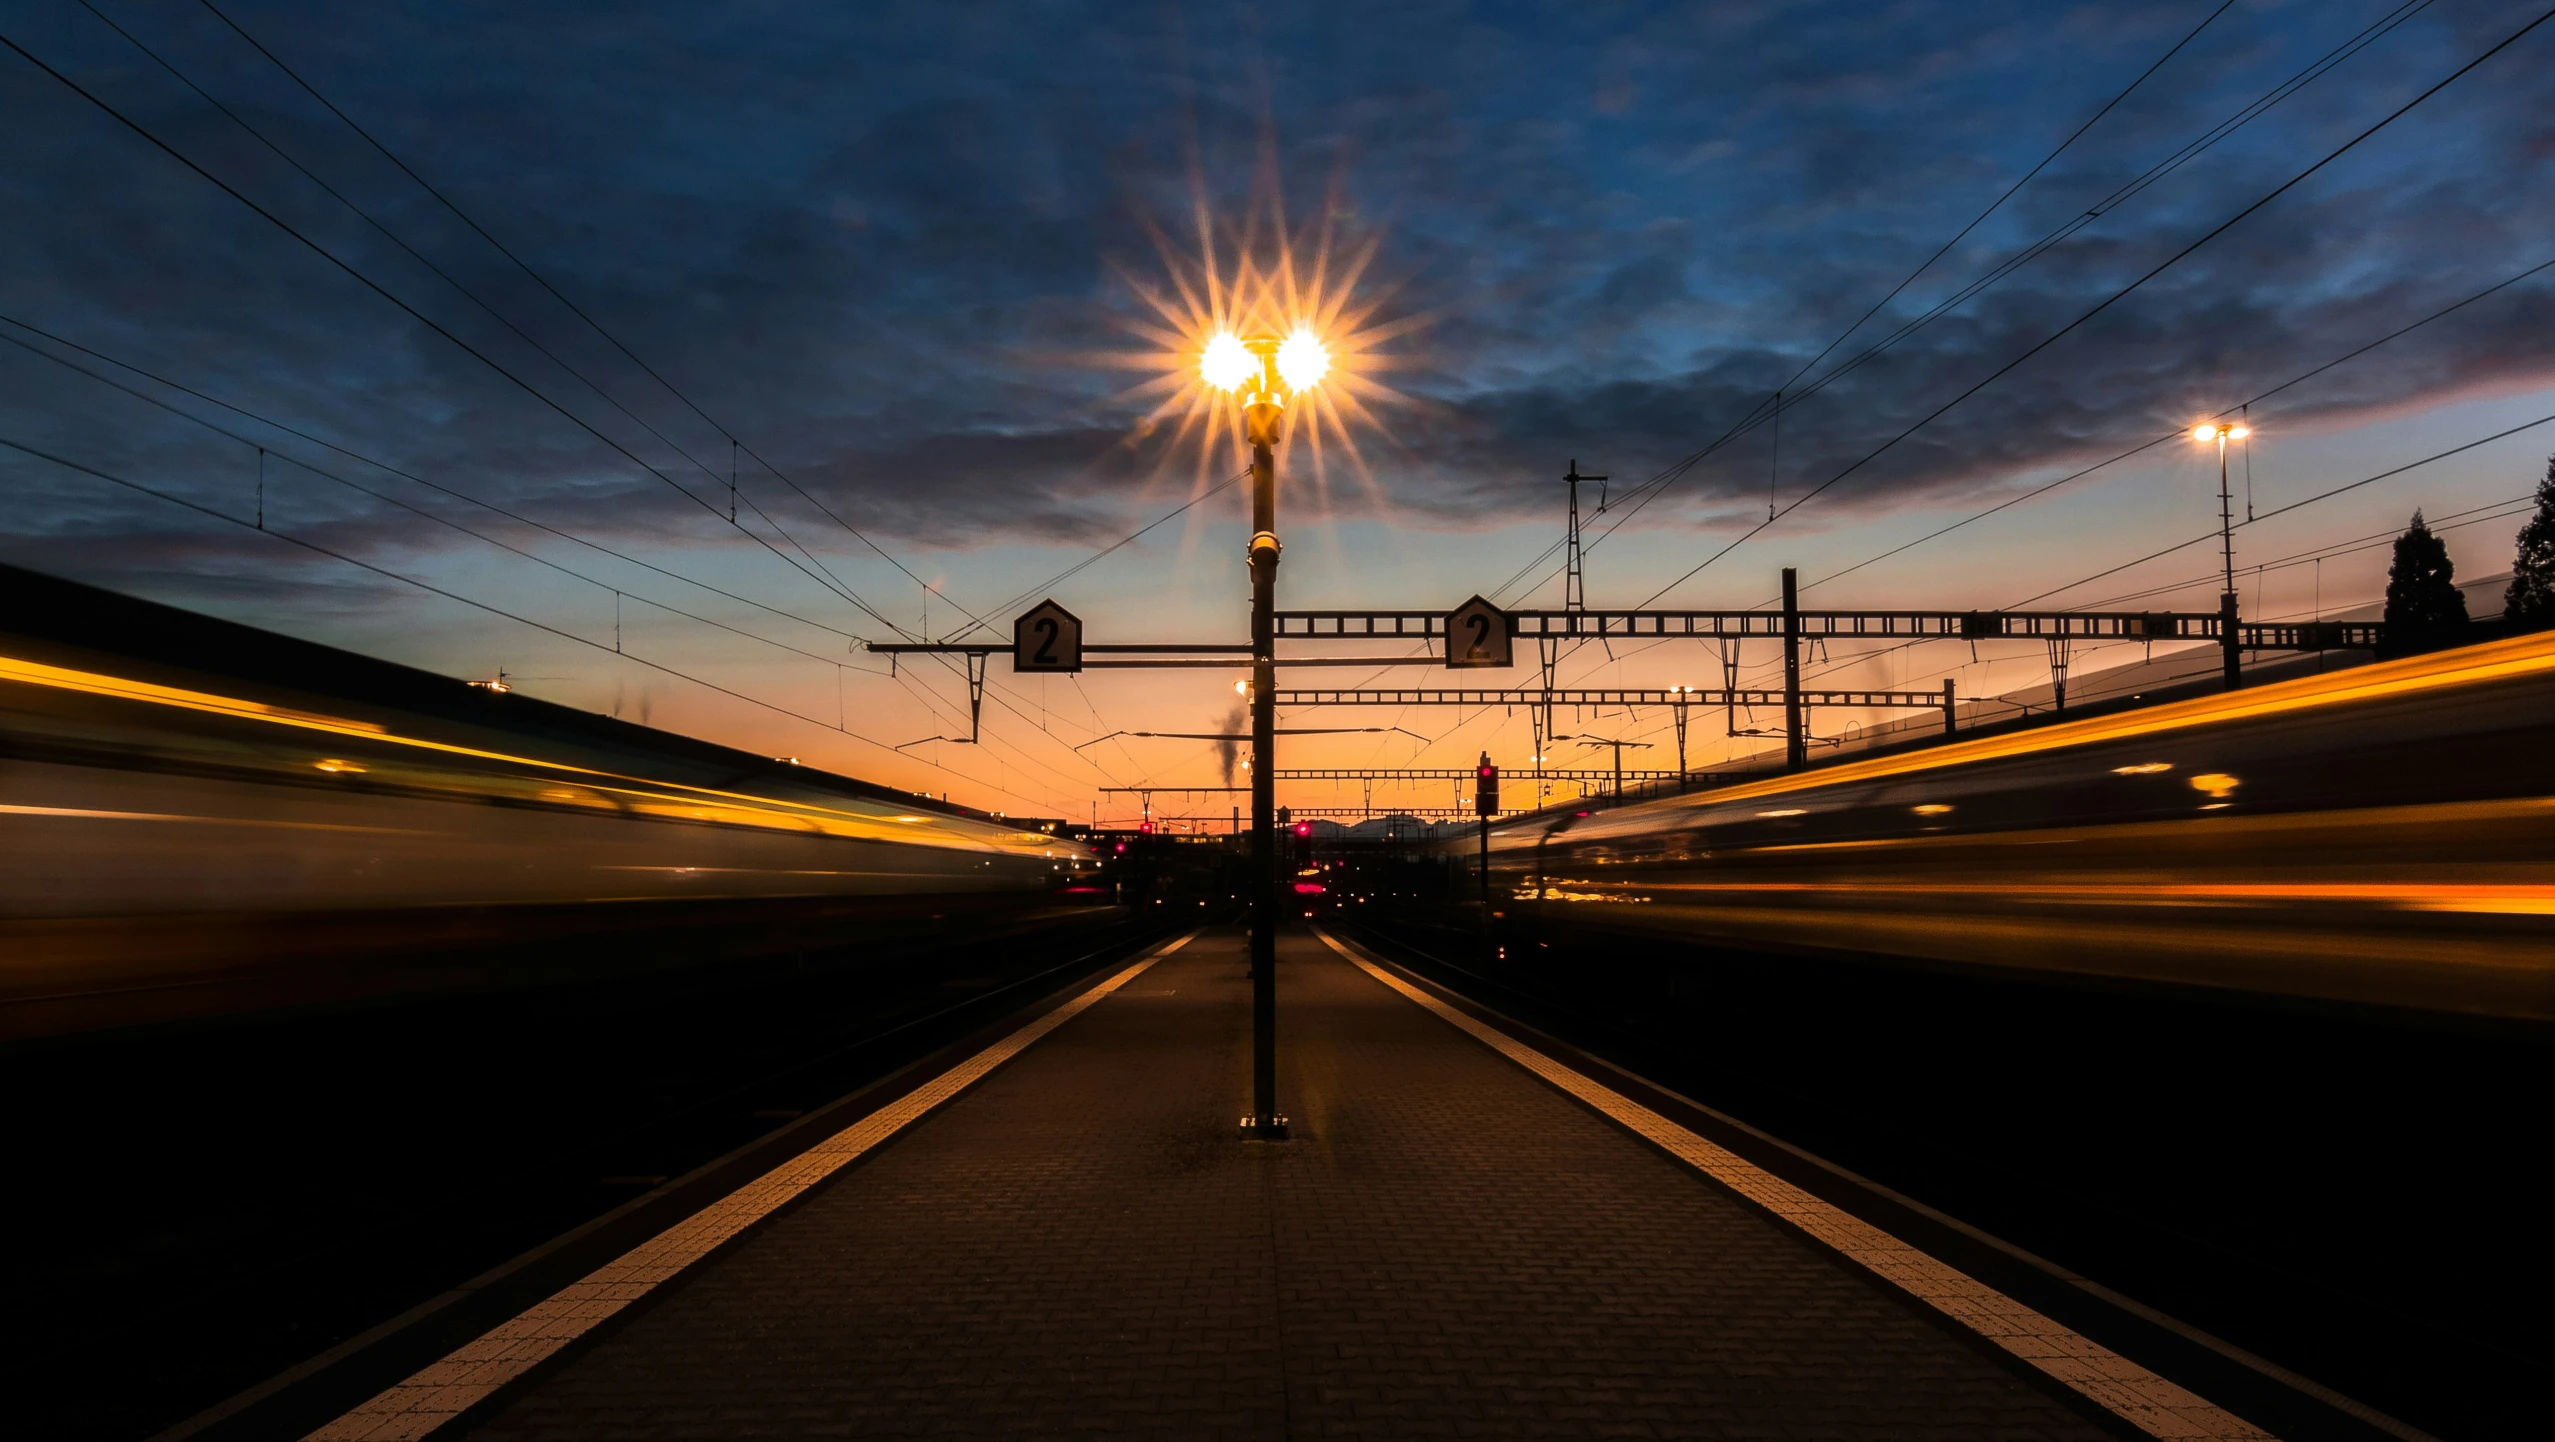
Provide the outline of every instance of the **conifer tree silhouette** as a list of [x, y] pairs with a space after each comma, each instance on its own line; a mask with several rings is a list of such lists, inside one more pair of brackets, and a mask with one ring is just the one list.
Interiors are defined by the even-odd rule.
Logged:
[[2384, 613], [2390, 650], [2401, 654], [2455, 644], [2462, 640], [2469, 621], [2464, 595], [2454, 586], [2454, 566], [2441, 539], [2429, 529], [2420, 511], [2414, 512], [2408, 529], [2394, 542]]
[[2511, 581], [2505, 595], [2504, 620], [2512, 632], [2531, 631], [2555, 627], [2555, 456], [2550, 456], [2545, 477], [2536, 489], [2536, 513], [2519, 532]]

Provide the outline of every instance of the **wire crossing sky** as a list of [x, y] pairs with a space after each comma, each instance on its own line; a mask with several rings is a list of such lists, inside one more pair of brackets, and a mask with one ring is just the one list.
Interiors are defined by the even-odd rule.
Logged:
[[[967, 731], [965, 685], [952, 666], [860, 654], [854, 640], [980, 634], [1051, 591], [1101, 640], [1239, 640], [1244, 519], [1228, 465], [1142, 383], [1177, 288], [1319, 234], [1364, 335], [1366, 392], [1343, 444], [1288, 460], [1282, 605], [1449, 605], [1476, 591], [1554, 605], [1564, 468], [1618, 477], [1590, 564], [1589, 598], [1758, 604], [1794, 564], [1827, 604], [1996, 606], [2036, 592], [2211, 605], [2171, 549], [2213, 522], [2215, 459], [2160, 438], [2247, 403], [2259, 521], [2238, 534], [2249, 614], [2328, 613], [2375, 597], [2387, 530], [2418, 505], [2444, 516], [2462, 576], [2497, 573], [2553, 437], [2527, 424], [2555, 410], [2555, 192], [2555, 32], [2542, 5], [2480, 1], [1522, 6], [612, 7], [29, 0], [0, 20], [0, 200], [0, 467], [11, 499], [0, 558], [459, 675], [514, 674], [539, 695], [1014, 812], [1089, 816], [1100, 786], [1216, 780], [1213, 746], [1108, 734], [1220, 729], [1233, 698], [1221, 672], [993, 678], [982, 746], [899, 744]], [[1421, 737], [1306, 737], [1289, 765], [1445, 765], [1526, 749], [1522, 715], [1394, 716]], [[2047, 661], [1941, 647], [1829, 658], [1832, 684], [2031, 686]], [[1572, 654], [1578, 684], [1718, 684], [1719, 661], [1691, 647]], [[1585, 717], [1576, 729], [1656, 739], [1665, 716]]]

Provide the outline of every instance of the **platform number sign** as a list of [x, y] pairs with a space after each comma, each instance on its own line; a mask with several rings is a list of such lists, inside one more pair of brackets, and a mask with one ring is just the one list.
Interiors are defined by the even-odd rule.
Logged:
[[1506, 668], [1512, 665], [1511, 621], [1508, 615], [1478, 594], [1448, 615], [1446, 625], [1446, 666], [1450, 668]]
[[1016, 672], [1074, 673], [1083, 669], [1082, 625], [1078, 618], [1050, 598], [1020, 616], [1014, 626], [1014, 668]]
[[1477, 815], [1486, 819], [1496, 816], [1499, 811], [1499, 770], [1485, 753], [1478, 765], [1475, 803]]

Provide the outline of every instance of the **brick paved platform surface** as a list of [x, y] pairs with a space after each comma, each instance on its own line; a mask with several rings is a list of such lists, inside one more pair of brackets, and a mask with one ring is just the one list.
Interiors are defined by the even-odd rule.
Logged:
[[1205, 936], [1072, 1022], [575, 1358], [476, 1432], [484, 1439], [1115, 1435], [1169, 1438], [1395, 1436], [2031, 1439], [2104, 1435], [1967, 1344], [1304, 937], [1288, 939], [1281, 964], [1282, 1084], [1298, 1140], [1266, 1147], [1234, 1138], [1248, 1088], [1248, 998], [1238, 936]]

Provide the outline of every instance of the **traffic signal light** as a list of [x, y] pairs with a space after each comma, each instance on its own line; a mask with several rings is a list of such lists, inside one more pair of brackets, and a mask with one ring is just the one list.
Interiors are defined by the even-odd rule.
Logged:
[[1476, 812], [1479, 817], [1488, 818], [1495, 816], [1499, 809], [1499, 782], [1498, 769], [1484, 752], [1478, 765], [1476, 792]]
[[1308, 820], [1295, 823], [1293, 828], [1296, 870], [1300, 873], [1310, 868], [1312, 863], [1312, 823]]

